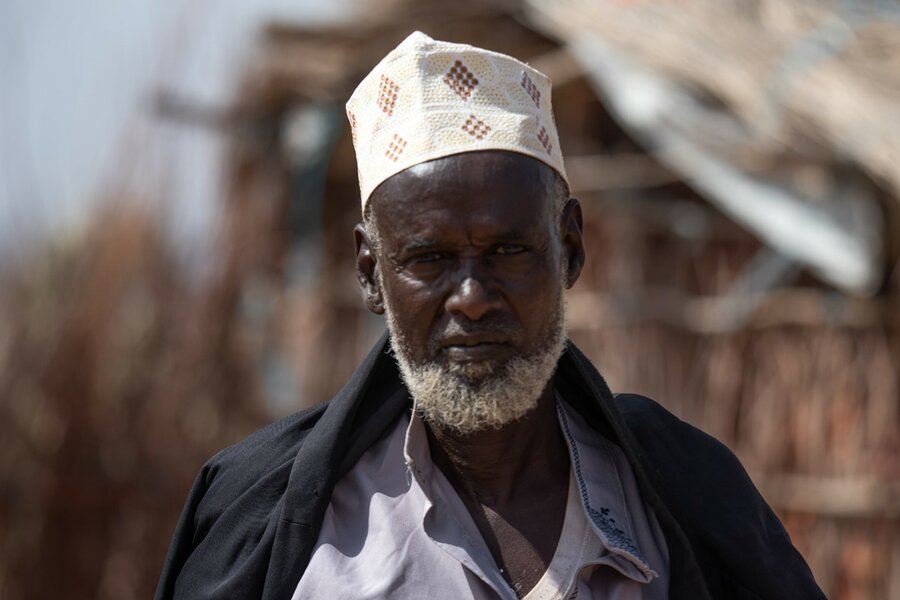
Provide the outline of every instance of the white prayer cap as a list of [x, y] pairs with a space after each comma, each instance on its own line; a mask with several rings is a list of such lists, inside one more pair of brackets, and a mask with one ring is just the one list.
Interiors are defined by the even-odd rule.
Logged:
[[437, 41], [418, 31], [409, 36], [383, 59], [361, 82], [346, 105], [356, 153], [363, 214], [368, 199], [375, 188], [389, 177], [414, 165], [445, 156], [480, 150], [507, 150], [531, 156], [549, 165], [567, 182], [550, 102], [551, 84], [548, 77], [512, 57], [468, 45]]

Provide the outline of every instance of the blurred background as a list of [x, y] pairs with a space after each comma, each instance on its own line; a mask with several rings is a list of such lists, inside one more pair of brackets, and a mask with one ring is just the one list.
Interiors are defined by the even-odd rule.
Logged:
[[207, 458], [265, 423], [332, 396], [384, 328], [381, 320], [364, 311], [353, 273], [351, 230], [359, 214], [355, 163], [343, 105], [360, 79], [412, 30], [505, 52], [527, 61], [553, 78], [555, 111], [570, 178], [585, 210], [589, 263], [568, 299], [570, 335], [592, 358], [614, 390], [645, 393], [732, 447], [785, 524], [830, 599], [900, 599], [900, 60], [900, 6], [893, 0], [328, 0], [179, 0], [34, 2], [11, 0], [0, 5], [0, 571], [0, 598], [130, 599], [151, 597], [177, 516], [194, 475]]

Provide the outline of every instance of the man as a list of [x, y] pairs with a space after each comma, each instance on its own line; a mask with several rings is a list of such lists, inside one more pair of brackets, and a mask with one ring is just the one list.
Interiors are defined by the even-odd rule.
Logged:
[[550, 105], [550, 85], [546, 77], [514, 59], [469, 46], [440, 42], [416, 32], [386, 57], [360, 85], [347, 105], [359, 166], [364, 222], [355, 228], [358, 278], [368, 309], [386, 316], [389, 335], [378, 343], [342, 391], [329, 404], [291, 416], [215, 456], [202, 470], [188, 498], [159, 584], [157, 598], [690, 598], [823, 598], [809, 570], [733, 455], [719, 443], [679, 420], [645, 397], [611, 394], [598, 372], [565, 337], [562, 290], [575, 284], [584, 262], [581, 209], [569, 193]]

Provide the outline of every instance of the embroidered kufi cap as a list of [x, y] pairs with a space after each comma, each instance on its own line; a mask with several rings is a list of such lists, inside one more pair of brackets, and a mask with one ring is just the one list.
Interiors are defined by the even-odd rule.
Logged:
[[416, 164], [459, 153], [484, 150], [507, 150], [531, 156], [549, 165], [567, 182], [550, 100], [551, 83], [548, 77], [512, 57], [472, 46], [435, 40], [418, 31], [410, 35], [368, 74], [353, 93], [346, 106], [356, 154], [363, 212], [373, 190], [387, 178]]

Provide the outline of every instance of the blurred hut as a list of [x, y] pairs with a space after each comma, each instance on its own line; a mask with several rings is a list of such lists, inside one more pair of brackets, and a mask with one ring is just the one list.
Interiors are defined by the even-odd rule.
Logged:
[[186, 279], [168, 245], [160, 219], [133, 205], [129, 208], [106, 207], [88, 229], [0, 271], [0, 597], [26, 600], [60, 597], [74, 600], [148, 598], [152, 595], [177, 516], [193, 478], [209, 456], [267, 422], [267, 414], [258, 392], [248, 344], [243, 341], [232, 317], [238, 294], [225, 278], [201, 285]]
[[900, 154], [900, 9], [888, 2], [665, 1], [513, 0], [376, 0], [353, 26], [312, 30], [277, 22], [266, 29], [246, 71], [232, 111], [211, 115], [184, 99], [161, 97], [162, 115], [216, 127], [230, 136], [224, 223], [213, 277], [199, 284], [180, 273], [156, 218], [139, 211], [108, 211], [84, 234], [32, 257], [24, 268], [0, 270], [0, 598], [136, 598], [150, 595], [178, 512], [194, 474], [207, 456], [278, 415], [326, 400], [342, 384], [384, 325], [363, 309], [353, 272], [352, 229], [359, 217], [355, 162], [342, 104], [377, 60], [414, 30], [511, 54], [528, 61], [554, 79], [554, 106], [573, 187], [584, 206], [589, 256], [581, 281], [567, 296], [570, 335], [595, 361], [616, 390], [646, 393], [733, 447], [785, 523], [830, 598], [900, 598], [900, 342], [898, 338]]
[[527, 61], [554, 79], [554, 106], [574, 191], [584, 205], [590, 257], [582, 279], [568, 297], [570, 336], [591, 355], [615, 389], [650, 394], [681, 417], [716, 435], [736, 451], [790, 530], [830, 598], [900, 598], [900, 448], [898, 302], [900, 118], [900, 19], [895, 5], [824, 2], [592, 2], [588, 0], [505, 2], [369, 1], [355, 25], [314, 31], [278, 22], [266, 30], [229, 118], [234, 125], [228, 205], [234, 235], [226, 236], [224, 251], [241, 289], [241, 315], [258, 340], [258, 364], [273, 411], [280, 413], [325, 400], [340, 386], [383, 326], [362, 307], [354, 278], [351, 229], [359, 217], [355, 162], [342, 106], [362, 76], [412, 30], [505, 52]]

